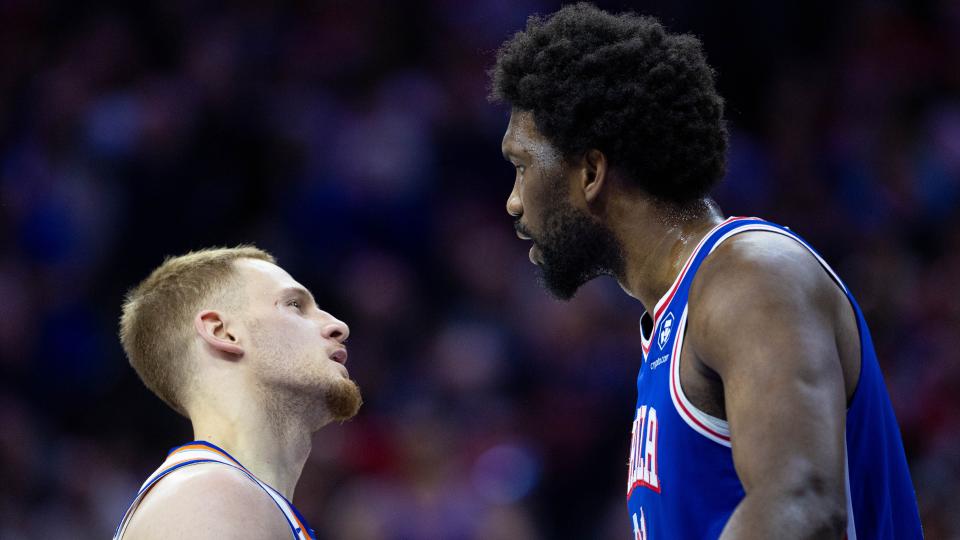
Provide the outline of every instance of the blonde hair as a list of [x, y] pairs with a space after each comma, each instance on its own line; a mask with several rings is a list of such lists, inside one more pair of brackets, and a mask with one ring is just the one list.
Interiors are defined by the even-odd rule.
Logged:
[[235, 283], [234, 261], [243, 258], [257, 259], [275, 263], [275, 258], [270, 254], [251, 245], [241, 245], [234, 248], [210, 248], [193, 251], [181, 256], [169, 257], [144, 280], [128, 292], [123, 305], [120, 323], [120, 340], [131, 365], [148, 388], [176, 411], [186, 416], [184, 401], [185, 387], [194, 368], [186, 357], [191, 340], [193, 316], [209, 301]]

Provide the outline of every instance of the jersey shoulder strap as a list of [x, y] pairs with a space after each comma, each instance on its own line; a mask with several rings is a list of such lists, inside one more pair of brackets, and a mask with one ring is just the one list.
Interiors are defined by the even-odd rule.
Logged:
[[210, 443], [203, 441], [194, 441], [171, 450], [163, 464], [144, 482], [115, 531], [114, 540], [121, 540], [134, 513], [145, 497], [158, 482], [169, 475], [185, 467], [211, 463], [225, 465], [240, 471], [261, 488], [273, 501], [288, 523], [293, 538], [299, 540], [311, 540], [309, 529], [303, 525], [294, 507], [279, 492], [260, 480], [224, 450]]

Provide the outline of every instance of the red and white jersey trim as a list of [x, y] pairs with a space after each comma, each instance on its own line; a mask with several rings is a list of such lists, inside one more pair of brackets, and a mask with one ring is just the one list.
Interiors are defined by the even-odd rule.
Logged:
[[680, 358], [687, 319], [687, 311], [686, 307], [681, 315], [671, 353], [670, 366], [670, 395], [675, 408], [681, 418], [693, 429], [710, 440], [727, 447], [731, 447], [729, 427], [727, 422], [706, 413], [694, 406], [684, 394], [680, 380]]
[[753, 231], [763, 231], [775, 233], [793, 239], [808, 251], [819, 263], [844, 292], [848, 294], [848, 290], [839, 277], [827, 263], [816, 251], [799, 237], [791, 233], [771, 225], [757, 223], [733, 229], [720, 237], [710, 250], [711, 253], [726, 240], [730, 237], [743, 233]]
[[653, 327], [649, 339], [641, 334], [641, 343], [644, 356], [648, 354], [650, 349], [653, 336], [657, 334], [657, 329], [664, 311], [672, 300], [680, 284], [683, 280], [692, 263], [703, 246], [707, 239], [711, 237], [715, 231], [732, 222], [758, 218], [742, 217], [730, 217], [714, 227], [703, 236], [693, 251], [684, 264], [671, 286], [656, 304], [652, 313]]
[[[712, 416], [696, 408], [685, 396], [680, 381], [680, 356], [686, 328], [688, 306], [684, 306], [684, 310], [677, 327], [670, 356], [671, 370], [670, 390], [673, 403], [678, 413], [691, 428], [711, 440], [727, 447], [731, 447], [729, 427], [727, 422]], [[813, 256], [843, 290], [847, 292], [846, 286], [822, 257], [799, 237], [774, 226], [761, 223], [756, 223], [740, 227], [734, 228], [716, 240], [710, 250], [710, 254], [726, 240], [735, 235], [751, 231], [764, 231], [779, 234], [795, 240]], [[654, 326], [650, 338], [656, 335], [659, 320], [683, 279], [691, 263], [700, 251], [704, 243], [717, 229], [735, 221], [752, 220], [757, 218], [729, 218], [706, 234], [689, 259], [673, 285], [665, 296], [658, 303], [655, 312]], [[649, 350], [650, 340], [644, 340], [643, 344], [645, 356]], [[855, 538], [855, 532], [847, 537]]]

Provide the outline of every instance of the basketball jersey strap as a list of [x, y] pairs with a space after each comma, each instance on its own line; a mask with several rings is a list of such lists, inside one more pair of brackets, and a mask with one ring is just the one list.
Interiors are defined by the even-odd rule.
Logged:
[[795, 240], [814, 256], [819, 263], [848, 297], [852, 299], [846, 286], [818, 252], [808, 243], [789, 229], [755, 217], [743, 217], [735, 216], [728, 218], [715, 226], [703, 236], [681, 269], [671, 286], [657, 303], [652, 311], [645, 312], [641, 319], [641, 343], [643, 354], [647, 355], [652, 347], [651, 337], [656, 334], [661, 321], [661, 317], [677, 296], [685, 299], [697, 271], [705, 259], [726, 240], [735, 235], [751, 231], [765, 231], [779, 234]]
[[292, 536], [295, 540], [311, 540], [313, 536], [309, 528], [305, 526], [295, 507], [281, 494], [273, 488], [259, 479], [225, 451], [214, 445], [201, 441], [196, 441], [173, 449], [163, 464], [144, 482], [117, 528], [113, 540], [121, 540], [134, 513], [145, 497], [158, 482], [173, 473], [186, 467], [212, 463], [228, 466], [239, 471], [256, 484], [268, 495], [283, 515], [290, 528]]
[[[727, 421], [713, 416], [699, 409], [687, 398], [680, 382], [680, 355], [686, 330], [688, 311], [689, 292], [697, 272], [706, 259], [712, 253], [727, 240], [736, 235], [757, 231], [779, 234], [793, 240], [814, 257], [822, 268], [848, 298], [857, 316], [856, 306], [845, 285], [818, 252], [803, 239], [785, 227], [774, 224], [758, 218], [740, 217], [731, 217], [716, 226], [704, 236], [689, 258], [682, 273], [668, 293], [670, 299], [659, 309], [681, 314], [675, 330], [668, 341], [672, 343], [670, 357], [670, 390], [672, 400], [679, 415], [691, 428], [707, 438], [727, 447], [731, 447], [729, 425]], [[659, 322], [654, 326], [660, 326]]]

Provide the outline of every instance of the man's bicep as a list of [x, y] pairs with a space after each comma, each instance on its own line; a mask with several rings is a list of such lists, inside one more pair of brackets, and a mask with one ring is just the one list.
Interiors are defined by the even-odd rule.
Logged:
[[819, 481], [825, 478], [837, 478], [837, 485], [842, 484], [844, 449], [845, 404], [840, 365], [835, 351], [825, 350], [810, 340], [788, 340], [772, 339], [767, 343], [753, 345], [752, 350], [728, 363], [739, 365], [726, 370], [722, 374], [735, 466], [746, 488], [777, 477], [787, 483], [799, 482], [804, 479]]
[[162, 480], [144, 499], [132, 517], [123, 540], [149, 540], [171, 538], [215, 539], [220, 538], [251, 539], [287, 539], [292, 536], [284, 518], [268, 495], [241, 472], [224, 467], [210, 466], [184, 470]]
[[833, 496], [843, 496], [845, 394], [832, 323], [825, 309], [818, 306], [814, 291], [808, 290], [809, 283], [760, 265], [715, 281], [713, 290], [705, 294], [699, 314], [691, 313], [696, 356], [719, 374], [723, 382], [726, 415], [730, 428], [735, 466], [747, 492], [757, 489], [792, 490], [813, 487]]

